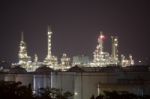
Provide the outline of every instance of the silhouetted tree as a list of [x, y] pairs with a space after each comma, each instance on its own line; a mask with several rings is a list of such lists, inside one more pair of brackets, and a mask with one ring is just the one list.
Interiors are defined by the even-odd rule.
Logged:
[[103, 99], [105, 97], [102, 95], [100, 95], [95, 98], [97, 99]]
[[73, 96], [73, 94], [67, 91], [68, 92], [62, 92], [62, 90], [53, 88], [52, 89], [48, 88], [40, 88], [36, 94], [34, 96], [32, 92], [31, 84], [30, 84], [27, 86], [21, 85], [21, 82], [15, 82], [11, 81], [7, 82], [3, 81], [0, 81], [0, 99], [67, 99], [72, 96]]
[[74, 95], [69, 92], [68, 91], [63, 93], [62, 92], [61, 90], [55, 88], [49, 89], [51, 88], [40, 88], [38, 91], [37, 96], [38, 94], [39, 99], [67, 99], [72, 96]]
[[150, 99], [150, 95], [146, 95], [140, 96], [124, 91], [117, 91], [119, 92], [115, 91], [104, 91], [103, 93], [105, 94], [101, 95], [100, 95], [95, 98], [91, 97], [90, 99]]
[[11, 82], [13, 81], [8, 82], [0, 81], [0, 98], [6, 98], [7, 99], [11, 98], [16, 99], [32, 99], [33, 98], [32, 95], [32, 90], [30, 85], [28, 86], [23, 86], [22, 87], [21, 82]]
[[90, 99], [95, 99], [94, 95], [92, 95]]

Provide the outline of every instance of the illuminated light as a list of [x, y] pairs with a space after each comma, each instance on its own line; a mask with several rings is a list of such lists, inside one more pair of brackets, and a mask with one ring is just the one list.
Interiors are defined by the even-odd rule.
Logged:
[[115, 44], [115, 46], [118, 46], [118, 44]]
[[101, 35], [100, 38], [103, 39], [104, 37], [104, 35]]
[[116, 37], [114, 40], [115, 41], [117, 41]]
[[140, 63], [143, 62], [139, 60], [138, 62]]
[[73, 93], [76, 95], [78, 95], [78, 92]]
[[48, 32], [48, 34], [52, 34], [52, 32]]
[[100, 39], [102, 40], [106, 38], [105, 37], [104, 35], [100, 35]]

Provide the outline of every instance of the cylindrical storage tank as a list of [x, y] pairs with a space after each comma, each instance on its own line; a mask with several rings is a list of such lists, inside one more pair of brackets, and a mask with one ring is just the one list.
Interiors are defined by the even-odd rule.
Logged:
[[15, 75], [17, 74], [6, 74], [4, 77], [4, 81], [15, 81]]
[[[23, 81], [25, 80], [22, 80], [22, 81], [17, 78], [18, 75], [22, 74], [26, 74], [27, 72], [25, 69], [19, 66], [15, 66], [13, 69], [12, 67], [8, 73], [7, 75], [6, 73], [4, 80], [7, 81], [16, 81], [16, 82], [19, 81], [23, 83], [25, 83]], [[22, 77], [22, 79], [23, 79], [23, 78]], [[18, 79], [19, 80], [17, 80], [17, 79]]]
[[73, 95], [74, 93], [74, 73], [72, 72], [56, 71], [58, 72], [52, 72], [51, 77], [51, 86], [52, 88], [61, 89], [62, 92], [67, 92], [67, 91], [72, 93]]
[[31, 74], [25, 73], [27, 74], [17, 74], [16, 76], [16, 80], [14, 81], [18, 82], [18, 81], [22, 82], [22, 85], [24, 85], [28, 86], [29, 84], [33, 85], [33, 75]]
[[50, 68], [44, 65], [45, 66], [42, 66], [36, 69], [36, 70], [33, 76], [33, 86], [34, 84], [33, 89], [35, 91], [36, 91], [40, 88], [51, 88], [51, 72], [53, 72], [53, 69]]

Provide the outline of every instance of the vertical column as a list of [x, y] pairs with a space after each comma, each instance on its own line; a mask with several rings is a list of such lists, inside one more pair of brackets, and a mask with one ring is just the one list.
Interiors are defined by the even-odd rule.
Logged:
[[100, 52], [101, 54], [103, 51], [103, 42], [104, 36], [101, 30], [100, 35], [98, 39], [99, 46]]
[[117, 59], [118, 59], [118, 38], [119, 37], [115, 36], [110, 37], [112, 38], [112, 58]]
[[51, 55], [51, 38], [52, 32], [50, 28], [50, 26], [48, 26], [48, 55], [46, 56], [50, 57]]

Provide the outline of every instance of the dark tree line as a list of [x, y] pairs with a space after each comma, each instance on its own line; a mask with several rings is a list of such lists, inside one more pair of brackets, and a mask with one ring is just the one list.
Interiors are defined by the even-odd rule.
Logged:
[[108, 92], [110, 91], [104, 91], [102, 95], [101, 93], [100, 95], [95, 97], [93, 94], [90, 99], [150, 99], [150, 95], [145, 95], [141, 96], [135, 95], [135, 94], [124, 91], [116, 92], [118, 91], [114, 91]]
[[0, 81], [0, 98], [7, 99], [11, 98], [14, 99], [32, 99], [32, 92], [31, 85], [25, 86], [21, 85], [21, 82], [8, 82]]
[[52, 88], [54, 89], [46, 88], [41, 88], [36, 92], [38, 93], [33, 94], [32, 89], [30, 84], [27, 86], [22, 85], [21, 82], [16, 82], [8, 81], [10, 82], [0, 81], [0, 99], [67, 99], [73, 95], [74, 94], [72, 94], [69, 92], [63, 92], [62, 94], [62, 91], [58, 89]]
[[[58, 89], [52, 88], [53, 89], [47, 88], [41, 88], [34, 94], [33, 94], [31, 85], [30, 84], [27, 86], [22, 85], [21, 82], [16, 82], [8, 81], [10, 82], [0, 81], [0, 99], [68, 99], [68, 98], [73, 96], [73, 94], [69, 92], [63, 92], [62, 89]], [[128, 92], [123, 92], [111, 91], [113, 92], [104, 91], [102, 95], [101, 93], [100, 95], [95, 97], [93, 94], [93, 97], [92, 95], [90, 99], [150, 99], [150, 96], [148, 95], [139, 96]]]

